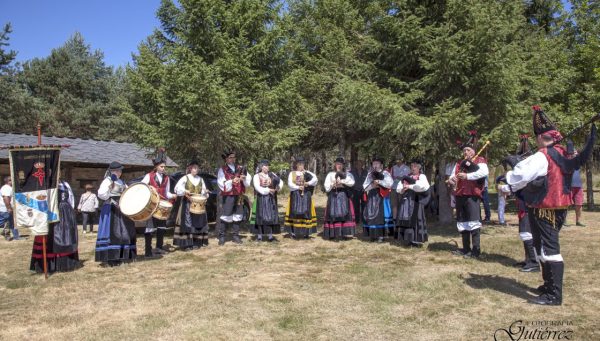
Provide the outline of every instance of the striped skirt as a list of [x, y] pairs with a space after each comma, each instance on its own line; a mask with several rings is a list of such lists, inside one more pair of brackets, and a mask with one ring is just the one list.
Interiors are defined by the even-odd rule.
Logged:
[[292, 191], [290, 195], [284, 221], [284, 227], [285, 231], [298, 237], [305, 237], [317, 232], [317, 221], [316, 212], [310, 191], [305, 191], [304, 196], [298, 191]]

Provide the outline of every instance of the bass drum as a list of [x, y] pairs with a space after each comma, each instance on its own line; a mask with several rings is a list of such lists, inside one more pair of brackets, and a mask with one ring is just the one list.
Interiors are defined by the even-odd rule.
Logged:
[[134, 221], [145, 221], [151, 218], [154, 213], [157, 209], [159, 204], [160, 198], [157, 192], [151, 187], [143, 183], [136, 183], [125, 190], [122, 194], [119, 201], [119, 207], [122, 213]]

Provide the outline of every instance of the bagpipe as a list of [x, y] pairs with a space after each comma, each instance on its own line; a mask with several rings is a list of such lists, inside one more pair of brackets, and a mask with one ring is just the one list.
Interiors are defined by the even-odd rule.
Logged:
[[[466, 157], [460, 162], [459, 167], [458, 173], [471, 173], [476, 171], [479, 170], [479, 165], [474, 162], [480, 155], [491, 143], [488, 139], [485, 143], [475, 155], [471, 158]], [[450, 181], [450, 179], [446, 180], [447, 185]], [[457, 186], [453, 183], [453, 187]]]
[[[383, 170], [380, 171], [374, 170], [367, 175], [367, 179], [370, 176], [372, 180], [366, 188], [367, 189], [369, 189], [375, 182], [376, 181], [382, 181], [385, 179], [385, 175], [383, 174]], [[391, 191], [390, 189], [382, 187], [379, 187], [379, 194], [383, 197], [384, 197], [388, 196]], [[366, 203], [367, 200], [367, 191], [365, 190], [363, 194], [363, 198]]]
[[[593, 150], [597, 129], [594, 123], [600, 119], [600, 112], [587, 121], [575, 128], [559, 139], [546, 146], [546, 148], [551, 148], [565, 140], [570, 138], [588, 125], [592, 124], [590, 134], [582, 151], [576, 156], [569, 159], [569, 167], [573, 169], [579, 169], [589, 158]], [[509, 155], [502, 160], [501, 165], [506, 169], [509, 165], [513, 170], [517, 164], [528, 157], [532, 155], [540, 149], [536, 148], [521, 154]]]

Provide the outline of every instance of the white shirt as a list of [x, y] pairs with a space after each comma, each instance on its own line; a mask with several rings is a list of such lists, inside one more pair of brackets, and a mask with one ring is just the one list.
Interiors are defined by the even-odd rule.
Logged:
[[[410, 184], [406, 186], [409, 190], [413, 190], [415, 192], [423, 192], [427, 191], [430, 187], [430, 185], [425, 175], [420, 173], [418, 181], [417, 179], [415, 183], [416, 184]], [[396, 190], [400, 194], [402, 190], [403, 189], [404, 185], [402, 181], [400, 181]]]
[[12, 187], [7, 184], [4, 184], [0, 189], [0, 212], [8, 212], [7, 208], [4, 202], [4, 197], [8, 197], [12, 204]]
[[[261, 176], [265, 177], [265, 178], [269, 176], [261, 172], [254, 174], [253, 179], [253, 180], [252, 180], [255, 191], [262, 195], [266, 195], [270, 194], [270, 188], [268, 187], [262, 187], [260, 183]], [[280, 191], [283, 187], [283, 181], [279, 181], [279, 183], [276, 190]]]
[[[175, 197], [176, 197], [176, 195], [170, 192], [170, 180], [168, 176], [167, 175], [166, 182], [166, 199], [171, 199]], [[142, 182], [148, 185], [150, 184], [150, 173], [147, 173], [142, 180]], [[159, 182], [162, 183], [164, 175], [159, 173], [155, 173], [157, 177]]]
[[[334, 188], [336, 172], [331, 171], [333, 172], [329, 172], [325, 179], [324, 184], [324, 185], [326, 192], [330, 192]], [[355, 180], [352, 174], [347, 172], [346, 174], [346, 178], [341, 180], [340, 179], [340, 183], [347, 187], [351, 187], [355, 184]]]
[[393, 179], [398, 179], [410, 174], [410, 167], [409, 167], [405, 164], [401, 164], [403, 165], [394, 165], [392, 168], [392, 175]]
[[[488, 176], [489, 175], [489, 171], [488, 167], [486, 163], [481, 163], [477, 164], [479, 168], [476, 172], [467, 173], [466, 172], [467, 176], [466, 180], [477, 180]], [[455, 180], [456, 181], [457, 179], [456, 174], [457, 176], [459, 170], [455, 165], [455, 169], [453, 174], [450, 178]]]
[[[233, 179], [229, 180], [226, 180], [225, 174], [222, 168], [223, 167], [220, 167], [217, 174], [217, 183], [221, 191], [228, 192], [232, 190], [233, 184]], [[246, 187], [250, 186], [251, 178], [246, 170], [245, 177], [245, 178], [243, 182], [244, 186]], [[235, 166], [231, 165], [227, 165], [234, 173], [235, 171]]]
[[200, 195], [205, 197], [209, 197], [209, 192], [202, 178], [198, 175], [194, 176], [188, 173], [187, 175], [179, 179], [175, 187], [175, 191], [176, 195], [180, 196], [184, 196], [186, 191], [185, 186], [188, 179], [191, 181], [192, 185], [197, 186], [200, 182], [202, 187]]
[[83, 212], [93, 212], [97, 210], [98, 206], [98, 202], [97, 198], [95, 194], [91, 192], [86, 192], [80, 197], [80, 201], [78, 207], [78, 209], [82, 211]]
[[506, 179], [508, 184], [506, 185], [499, 186], [502, 191], [507, 193], [511, 192], [515, 192], [525, 187], [530, 182], [541, 176], [547, 175], [548, 167], [548, 162], [546, 156], [541, 152], [536, 152], [535, 154], [518, 163], [512, 171], [507, 172]]
[[[288, 178], [288, 186], [290, 187], [290, 191], [296, 191], [300, 189], [300, 187], [294, 183], [296, 176], [303, 176], [302, 172], [297, 171], [293, 171], [289, 173]], [[305, 183], [305, 187], [310, 186], [315, 186], [318, 182], [318, 180], [315, 174], [309, 171], [304, 172], [312, 175], [312, 179], [309, 181]]]
[[[384, 178], [384, 179], [380, 181], [379, 186], [380, 184], [380, 187], [388, 188], [389, 190], [393, 184], [393, 180], [389, 172], [385, 170], [382, 171]], [[373, 180], [372, 176], [373, 172], [370, 172], [366, 178], [363, 184], [363, 187], [365, 191], [369, 191], [373, 186]]]

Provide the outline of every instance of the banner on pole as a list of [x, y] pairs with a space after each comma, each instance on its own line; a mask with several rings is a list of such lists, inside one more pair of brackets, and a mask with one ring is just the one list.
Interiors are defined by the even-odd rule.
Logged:
[[60, 148], [55, 147], [11, 148], [9, 154], [15, 209], [14, 208], [16, 226], [30, 228], [34, 236], [48, 234], [48, 223], [59, 221], [58, 208], [58, 184], [60, 165]]

